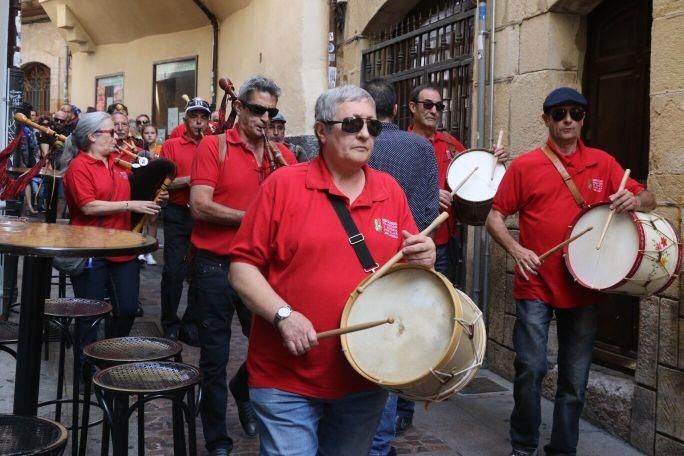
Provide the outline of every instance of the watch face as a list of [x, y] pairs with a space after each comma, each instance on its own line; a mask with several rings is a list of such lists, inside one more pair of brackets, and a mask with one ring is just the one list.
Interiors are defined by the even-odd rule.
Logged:
[[279, 309], [278, 310], [278, 315], [280, 318], [284, 318], [288, 317], [291, 313], [291, 308], [287, 307], [283, 307]]

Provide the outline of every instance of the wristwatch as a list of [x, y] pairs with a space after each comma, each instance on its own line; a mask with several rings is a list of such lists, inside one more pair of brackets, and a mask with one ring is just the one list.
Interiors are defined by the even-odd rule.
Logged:
[[292, 311], [291, 307], [287, 305], [286, 306], [280, 307], [277, 311], [275, 315], [273, 320], [273, 324], [276, 326], [281, 321], [287, 318], [291, 315]]

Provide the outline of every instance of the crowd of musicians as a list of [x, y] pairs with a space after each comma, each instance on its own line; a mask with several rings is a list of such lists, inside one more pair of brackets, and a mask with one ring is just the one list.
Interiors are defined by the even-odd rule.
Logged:
[[[319, 148], [308, 153], [285, 138], [286, 120], [277, 107], [282, 92], [274, 80], [259, 75], [243, 81], [233, 101], [236, 123], [222, 132], [207, 101], [196, 97], [187, 102], [183, 123], [160, 148], [156, 128], [145, 113], [135, 118], [136, 132], [129, 131], [131, 120], [124, 104], [116, 103], [105, 112], [80, 113], [73, 105], [65, 105], [44, 122], [68, 137], [63, 145], [42, 134], [34, 141], [53, 154], [52, 166], [65, 171], [62, 192], [72, 224], [127, 229], [138, 223], [154, 236], [160, 213], [164, 234], [161, 288], [161, 322], [165, 336], [200, 347], [200, 367], [203, 377], [200, 411], [206, 447], [214, 455], [230, 455], [234, 444], [227, 432], [226, 409], [230, 394], [236, 402], [243, 432], [260, 438], [261, 455], [395, 455], [392, 439], [412, 425], [414, 404], [364, 379], [346, 361], [338, 338], [317, 341], [317, 332], [337, 328], [348, 296], [376, 268], [401, 250], [406, 262], [431, 267], [451, 278], [459, 253], [448, 247], [457, 235], [447, 171], [454, 158], [466, 149], [457, 138], [440, 129], [446, 104], [439, 87], [428, 84], [415, 87], [410, 96], [411, 127], [405, 132], [396, 125], [397, 100], [393, 85], [383, 80], [370, 81], [365, 87], [343, 86], [325, 91], [316, 101], [313, 129]], [[624, 170], [609, 153], [586, 146], [580, 138], [588, 101], [574, 89], [563, 87], [550, 92], [541, 107], [540, 146], [509, 163], [486, 221], [488, 231], [516, 262], [514, 293], [516, 299], [514, 409], [510, 420], [511, 455], [536, 455], [539, 443], [541, 385], [547, 370], [546, 349], [551, 318], [558, 323], [559, 369], [551, 440], [543, 447], [546, 455], [575, 455], [596, 327], [597, 308], [606, 296], [575, 284], [557, 253], [542, 263], [538, 256], [564, 240], [568, 226], [581, 210], [550, 156], [563, 167], [586, 203], [608, 201], [615, 212], [653, 210], [656, 198], [633, 179], [619, 189]], [[114, 310], [109, 337], [128, 335], [138, 308], [140, 262], [137, 257], [91, 258], [72, 280], [75, 296], [111, 300]], [[133, 198], [131, 184], [139, 170], [140, 157], [153, 161], [163, 159], [175, 164], [174, 177], [154, 201]], [[234, 313], [249, 340], [247, 360], [236, 372], [227, 372]], [[444, 210], [452, 215], [432, 237], [419, 233]], [[520, 238], [512, 237], [505, 219], [518, 213]], [[492, 147], [492, 157], [503, 164], [510, 156], [502, 146]], [[184, 286], [188, 287], [185, 314], [177, 315]], [[27, 189], [27, 200], [40, 201], [36, 187]]]

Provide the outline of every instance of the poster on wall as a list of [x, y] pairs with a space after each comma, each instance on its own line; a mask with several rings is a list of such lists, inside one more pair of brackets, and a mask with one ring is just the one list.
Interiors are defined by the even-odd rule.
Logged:
[[174, 108], [168, 108], [167, 113], [167, 131], [172, 132], [174, 128], [178, 125], [179, 117], [179, 111], [177, 107], [172, 107]]
[[112, 76], [96, 77], [96, 91], [95, 108], [99, 111], [105, 111], [108, 106], [114, 103], [124, 103], [124, 75], [114, 75]]

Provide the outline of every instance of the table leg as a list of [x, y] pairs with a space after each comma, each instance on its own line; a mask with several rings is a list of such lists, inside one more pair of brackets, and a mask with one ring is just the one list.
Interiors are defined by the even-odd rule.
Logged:
[[17, 348], [14, 406], [13, 412], [19, 415], [36, 415], [39, 389], [42, 338], [45, 298], [45, 283], [50, 280], [52, 265], [52, 258], [25, 256], [24, 261], [24, 268], [23, 272], [18, 343]]

